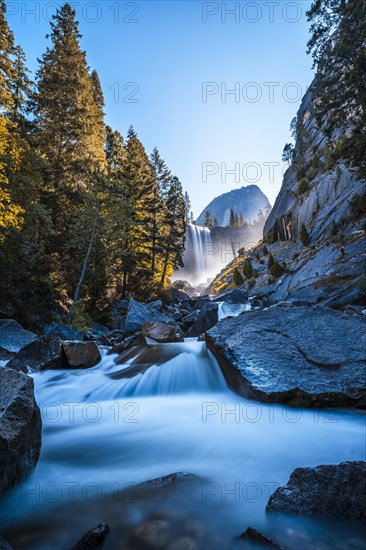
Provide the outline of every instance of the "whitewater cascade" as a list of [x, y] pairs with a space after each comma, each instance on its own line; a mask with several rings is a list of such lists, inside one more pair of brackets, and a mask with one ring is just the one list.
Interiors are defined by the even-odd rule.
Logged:
[[213, 243], [210, 229], [206, 227], [202, 227], [190, 223], [187, 227], [185, 248], [183, 260], [184, 262], [184, 267], [175, 273], [174, 279], [184, 279], [189, 281], [194, 284], [206, 283], [208, 279], [215, 277], [219, 270], [222, 269], [220, 250]]
[[[103, 521], [113, 526], [108, 542], [108, 549], [133, 548], [128, 537], [140, 522], [152, 517], [172, 518], [205, 539], [195, 547], [222, 550], [250, 524], [261, 530], [290, 550], [322, 548], [329, 550], [336, 547], [361, 550], [363, 541], [355, 526], [350, 532], [337, 525], [327, 529], [315, 521], [287, 518], [271, 522], [265, 509], [270, 493], [278, 486], [286, 483], [292, 470], [301, 465], [308, 466], [362, 459], [364, 455], [364, 415], [356, 411], [303, 410], [249, 401], [230, 391], [215, 358], [203, 343], [188, 339], [183, 343], [158, 344], [134, 349], [121, 363], [102, 349], [102, 362], [90, 369], [51, 370], [32, 373], [43, 422], [42, 457], [33, 473], [5, 496], [0, 521], [0, 532], [18, 550], [48, 550], [52, 548], [71, 548], [91, 526]], [[167, 488], [163, 498], [123, 498], [123, 489], [175, 472], [187, 472], [197, 476], [197, 484]], [[251, 357], [252, 369], [258, 368], [255, 358]]]

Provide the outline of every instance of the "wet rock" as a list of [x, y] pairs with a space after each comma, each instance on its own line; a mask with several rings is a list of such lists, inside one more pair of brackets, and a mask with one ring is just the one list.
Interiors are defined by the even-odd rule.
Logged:
[[164, 498], [165, 495], [173, 490], [183, 491], [185, 488], [190, 489], [195, 486], [199, 486], [201, 482], [199, 477], [193, 474], [186, 472], [178, 472], [169, 475], [157, 478], [138, 484], [132, 486], [118, 493], [118, 502], [135, 502], [139, 500], [147, 501], [147, 499]]
[[187, 336], [190, 337], [198, 337], [203, 333], [207, 331], [216, 325], [218, 321], [218, 304], [210, 302], [205, 304], [204, 304], [192, 326], [188, 329]]
[[139, 346], [146, 346], [146, 340], [142, 332], [137, 332], [135, 335], [129, 336], [125, 338], [120, 342], [115, 343], [110, 349], [109, 354], [116, 354], [114, 353], [122, 354], [126, 350], [132, 347]]
[[13, 548], [4, 538], [0, 536], [0, 550], [13, 550]]
[[181, 336], [177, 336], [175, 327], [166, 324], [153, 322], [154, 323], [145, 323], [142, 328], [142, 331], [145, 337], [151, 338], [153, 340], [160, 343], [179, 342], [183, 341], [183, 338]]
[[49, 336], [43, 336], [24, 347], [20, 351], [7, 365], [7, 367], [20, 371], [26, 372], [29, 370], [35, 370], [58, 369], [68, 368], [68, 363], [63, 348], [61, 339], [59, 337]]
[[174, 323], [170, 318], [156, 310], [151, 311], [143, 304], [135, 300], [131, 299], [129, 303], [124, 330], [127, 332], [135, 332], [141, 330], [143, 325], [148, 322]]
[[42, 431], [41, 415], [34, 396], [34, 387], [33, 380], [25, 374], [6, 367], [0, 369], [0, 491], [0, 496], [22, 480], [36, 465], [40, 454]]
[[44, 336], [52, 336], [60, 338], [62, 340], [78, 340], [82, 341], [84, 338], [84, 333], [72, 327], [58, 324], [59, 323], [55, 323], [46, 326], [44, 330]]
[[236, 318], [222, 320], [218, 325], [206, 334], [206, 341], [209, 348], [216, 355], [228, 383], [233, 390], [246, 397], [269, 403], [283, 403], [291, 406], [320, 407], [336, 406], [349, 407], [364, 407], [366, 403], [366, 321], [363, 316], [356, 316], [319, 306], [306, 307], [272, 308], [265, 310], [249, 312]]
[[89, 530], [80, 540], [77, 544], [72, 547], [72, 550], [100, 550], [103, 546], [106, 539], [110, 532], [110, 527], [105, 523], [100, 523], [95, 527]]
[[149, 302], [147, 305], [148, 309], [156, 310], [157, 311], [162, 312], [163, 306], [163, 304], [161, 300], [154, 300], [156, 301]]
[[98, 346], [93, 342], [63, 342], [62, 346], [66, 356], [68, 364], [71, 368], [90, 368], [96, 365], [101, 359], [101, 355]]
[[248, 301], [248, 293], [243, 290], [244, 289], [237, 288], [232, 290], [231, 290], [222, 294], [215, 296], [214, 301], [217, 302], [224, 302], [237, 304], [238, 303], [247, 303]]
[[187, 301], [189, 302], [190, 300], [190, 295], [182, 290], [176, 289], [178, 288], [173, 288], [172, 290], [172, 294], [173, 302], [176, 303], [181, 303]]
[[266, 547], [276, 549], [280, 549], [280, 547], [268, 537], [256, 529], [250, 527], [238, 538], [241, 540], [247, 541], [263, 546], [261, 547]]
[[362, 461], [346, 462], [336, 465], [321, 465], [314, 468], [298, 468], [294, 470], [287, 484], [277, 489], [271, 496], [267, 505], [267, 511], [279, 511], [296, 515], [333, 518], [348, 520], [350, 519], [366, 521], [366, 462]]
[[8, 352], [16, 353], [25, 346], [33, 341], [37, 338], [36, 334], [26, 330], [17, 322], [11, 319], [0, 319], [0, 350], [4, 350]]
[[200, 309], [206, 304], [210, 302], [211, 301], [208, 295], [203, 295], [205, 296], [201, 296], [194, 299], [193, 307], [195, 310]]

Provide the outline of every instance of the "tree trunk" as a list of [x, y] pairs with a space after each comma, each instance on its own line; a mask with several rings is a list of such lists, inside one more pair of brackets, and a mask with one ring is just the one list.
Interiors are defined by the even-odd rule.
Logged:
[[81, 289], [84, 281], [94, 242], [100, 211], [100, 204], [98, 204], [95, 217], [92, 231], [86, 256], [84, 262], [80, 278], [77, 286], [75, 292], [72, 304], [69, 311], [69, 321], [73, 320], [72, 319], [72, 313], [79, 299]]

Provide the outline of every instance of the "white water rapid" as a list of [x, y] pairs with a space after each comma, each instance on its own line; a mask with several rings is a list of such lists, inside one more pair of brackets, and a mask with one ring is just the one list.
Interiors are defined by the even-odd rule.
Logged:
[[[104, 353], [101, 363], [90, 370], [47, 371], [33, 374], [36, 395], [43, 417], [43, 441], [40, 461], [31, 476], [4, 498], [0, 523], [1, 533], [18, 550], [69, 550], [89, 528], [103, 521], [111, 525], [111, 533], [104, 546], [105, 550], [135, 550], [128, 538], [129, 531], [150, 516], [178, 518], [178, 526], [195, 526], [195, 538], [198, 550], [226, 550], [246, 547], [232, 541], [250, 526], [260, 529], [288, 550], [306, 550], [340, 548], [364, 549], [362, 537], [357, 526], [347, 532], [341, 524], [329, 525], [312, 520], [272, 517], [264, 512], [270, 495], [277, 486], [286, 483], [292, 471], [297, 467], [364, 459], [365, 416], [357, 412], [303, 410], [263, 404], [241, 398], [229, 390], [217, 362], [202, 342], [187, 342], [152, 346], [148, 351], [137, 350], [128, 364], [116, 365], [114, 356]], [[168, 475], [174, 472], [189, 472], [199, 477], [198, 485], [154, 501], [119, 501], [118, 491], [131, 485]]]

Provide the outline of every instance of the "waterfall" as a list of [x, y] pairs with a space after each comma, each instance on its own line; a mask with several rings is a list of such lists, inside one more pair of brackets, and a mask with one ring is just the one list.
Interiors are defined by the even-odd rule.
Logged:
[[182, 278], [188, 280], [194, 284], [205, 283], [207, 279], [216, 275], [216, 271], [213, 267], [214, 248], [212, 242], [210, 228], [198, 226], [190, 223], [187, 227], [185, 251], [183, 259], [184, 263], [184, 267], [177, 272], [175, 278], [177, 279]]

